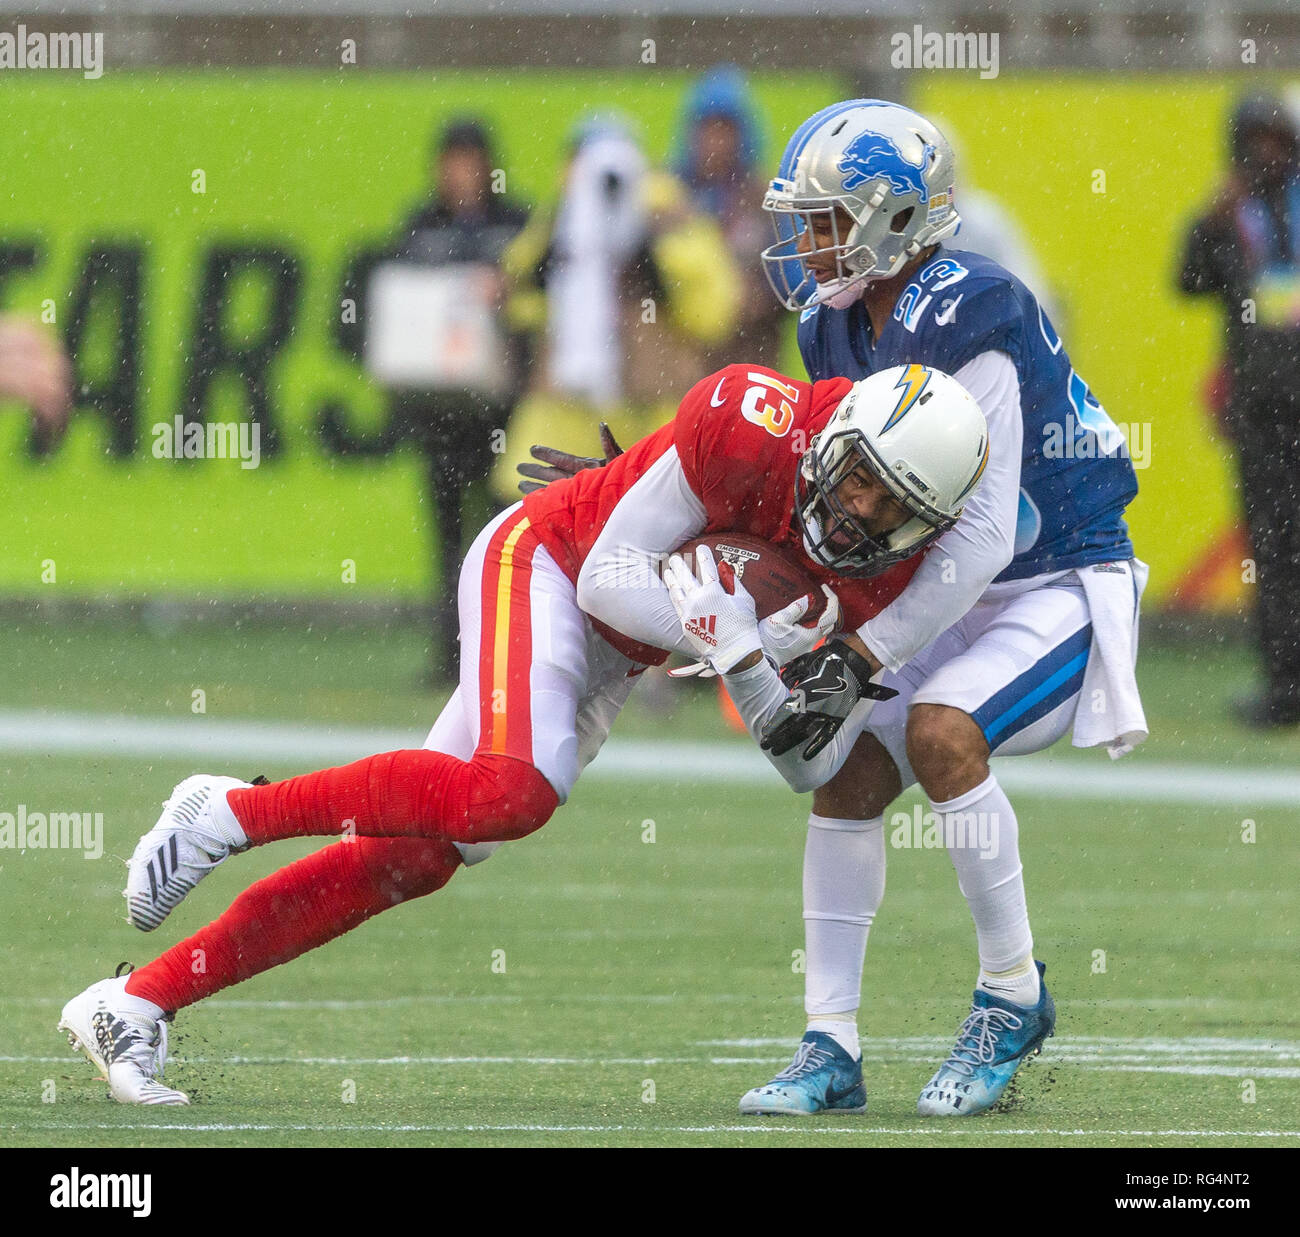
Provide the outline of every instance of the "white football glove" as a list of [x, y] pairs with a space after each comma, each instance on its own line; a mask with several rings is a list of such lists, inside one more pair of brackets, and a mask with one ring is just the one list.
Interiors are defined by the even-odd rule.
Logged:
[[[821, 585], [827, 600], [822, 614], [813, 626], [807, 626], [800, 622], [812, 602], [808, 596], [800, 598], [759, 622], [758, 629], [764, 652], [780, 667], [807, 653], [838, 628], [841, 613], [838, 598], [829, 586]], [[701, 661], [669, 670], [669, 677], [715, 677], [716, 673], [706, 662]]]
[[681, 555], [673, 554], [664, 570], [663, 579], [687, 640], [700, 658], [716, 673], [726, 674], [739, 662], [762, 647], [754, 599], [736, 578], [734, 593], [728, 593], [720, 581], [712, 553], [706, 545], [696, 548], [694, 572]]
[[771, 656], [778, 666], [783, 666], [810, 651], [838, 627], [840, 616], [840, 606], [836, 595], [827, 585], [821, 585], [826, 597], [826, 606], [814, 626], [804, 626], [800, 621], [811, 605], [811, 596], [801, 597], [759, 623], [759, 632], [765, 653]]

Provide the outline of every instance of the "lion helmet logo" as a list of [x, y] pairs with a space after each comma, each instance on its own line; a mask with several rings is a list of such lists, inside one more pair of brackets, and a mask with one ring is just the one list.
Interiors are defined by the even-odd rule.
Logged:
[[928, 205], [929, 193], [923, 174], [936, 150], [934, 144], [925, 144], [920, 165], [909, 163], [891, 139], [879, 133], [864, 131], [849, 143], [836, 166], [843, 175], [843, 189], [849, 192], [871, 180], [887, 179], [892, 193], [898, 197], [914, 192], [922, 205]]

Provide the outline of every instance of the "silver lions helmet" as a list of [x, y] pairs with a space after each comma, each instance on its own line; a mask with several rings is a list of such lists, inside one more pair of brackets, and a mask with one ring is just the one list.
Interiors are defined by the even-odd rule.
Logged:
[[[866, 282], [887, 278], [923, 249], [953, 236], [961, 221], [954, 205], [955, 159], [949, 142], [935, 126], [912, 110], [886, 101], [859, 99], [832, 104], [804, 122], [790, 140], [762, 204], [773, 220], [777, 241], [761, 253], [765, 271], [779, 300], [787, 309], [800, 310], [822, 302], [844, 309], [859, 297]], [[818, 282], [807, 260], [834, 275]]]
[[[954, 525], [979, 485], [988, 463], [987, 422], [976, 400], [953, 376], [916, 363], [884, 370], [854, 383], [802, 458], [796, 484], [794, 517], [807, 554], [815, 561], [844, 577], [873, 576], [920, 551]], [[864, 472], [879, 481], [907, 515], [901, 524], [887, 533], [874, 533], [844, 505], [840, 487], [852, 474]]]

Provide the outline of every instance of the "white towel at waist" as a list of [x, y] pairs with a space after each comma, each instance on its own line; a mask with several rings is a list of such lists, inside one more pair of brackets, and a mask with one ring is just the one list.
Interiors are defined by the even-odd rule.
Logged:
[[1089, 605], [1093, 634], [1085, 675], [1075, 715], [1072, 742], [1077, 748], [1106, 744], [1112, 760], [1125, 755], [1149, 736], [1134, 672], [1137, 656], [1140, 599], [1149, 575], [1149, 567], [1138, 559], [1088, 565], [1076, 571]]

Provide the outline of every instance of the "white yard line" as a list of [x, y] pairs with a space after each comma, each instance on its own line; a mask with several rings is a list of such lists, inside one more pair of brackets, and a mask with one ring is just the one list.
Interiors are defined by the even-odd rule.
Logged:
[[[215, 996], [204, 1001], [204, 1009], [303, 1010], [317, 1010], [343, 1012], [354, 1010], [403, 1008], [411, 1006], [471, 1004], [520, 1004], [537, 998], [516, 994], [446, 995], [438, 994], [419, 994], [399, 997], [347, 999], [340, 998], [294, 999], [250, 999]], [[576, 993], [545, 997], [548, 1004], [690, 1004], [755, 1002], [766, 999], [747, 994], [706, 993], [684, 996], [673, 994], [651, 994]], [[12, 1005], [62, 1007], [69, 999], [65, 995], [40, 997], [1, 996], [0, 1006]], [[802, 1002], [802, 996], [792, 995], [775, 999], [793, 1004]], [[908, 1001], [909, 1007], [915, 1008], [917, 1001]]]
[[[361, 998], [255, 999], [214, 996], [203, 1003], [206, 1009], [311, 1010], [342, 1012], [367, 1009], [395, 1009], [416, 1006], [520, 1004], [536, 998], [518, 994], [479, 994], [471, 995], [415, 994], [384, 998]], [[546, 997], [550, 1004], [722, 1004], [771, 1002], [802, 1006], [801, 994], [763, 998], [750, 994], [702, 993], [689, 995], [661, 994], [573, 993]], [[1196, 997], [1095, 998], [1070, 1000], [1071, 1007], [1123, 1010], [1203, 1009], [1259, 1011], [1259, 1003], [1242, 998]], [[953, 1002], [939, 997], [924, 998], [882, 995], [871, 998], [874, 1005], [905, 1006], [912, 1011], [925, 1004], [951, 1006]], [[0, 996], [0, 1007], [11, 1005], [61, 1007], [67, 1002], [67, 995], [34, 997]], [[793, 1042], [784, 1037], [764, 1040], [711, 1040], [719, 1045], [756, 1046]]]
[[[1300, 1066], [1276, 1064], [1300, 1058], [1300, 1043], [1206, 1037], [1166, 1038], [1081, 1037], [1048, 1042], [1041, 1062], [1094, 1072], [1165, 1073], [1194, 1076], [1300, 1079]], [[489, 1066], [526, 1067], [635, 1067], [639, 1069], [686, 1066], [750, 1066], [761, 1070], [784, 1064], [793, 1040], [757, 1040], [753, 1041], [700, 1041], [700, 1047], [730, 1045], [780, 1048], [784, 1054], [673, 1056], [669, 1057], [504, 1055], [409, 1055], [393, 1056], [175, 1055], [177, 1064], [270, 1067], [388, 1068]], [[870, 1065], [928, 1065], [943, 1055], [950, 1041], [939, 1037], [882, 1037], [864, 1041], [864, 1061]], [[71, 1056], [0, 1055], [2, 1063], [65, 1064]]]
[[[1250, 1039], [1196, 1036], [1184, 1037], [1135, 1037], [1070, 1035], [1048, 1041], [1048, 1047], [1074, 1054], [1104, 1054], [1109, 1057], [1115, 1053], [1196, 1055], [1200, 1056], [1267, 1055], [1282, 1059], [1300, 1059], [1300, 1042], [1257, 1038]], [[928, 1051], [949, 1046], [951, 1038], [941, 1036], [913, 1037], [887, 1037], [864, 1035], [862, 1041], [863, 1052], [884, 1051]], [[695, 1041], [700, 1047], [781, 1048], [793, 1047], [795, 1042], [791, 1037], [765, 1037], [759, 1038], [711, 1039]]]
[[[1108, 1060], [1165, 1062], [1170, 1054], [1206, 1060], [1257, 1057], [1281, 1060], [1300, 1059], [1300, 1041], [1206, 1037], [1139, 1037], [1071, 1036], [1048, 1039], [1045, 1054], [1092, 1059], [1104, 1056]], [[246, 1064], [300, 1063], [305, 1064], [445, 1064], [449, 1063], [556, 1064], [643, 1064], [671, 1062], [685, 1064], [721, 1060], [747, 1061], [775, 1059], [770, 1055], [723, 1058], [710, 1053], [670, 1058], [573, 1056], [555, 1057], [521, 1054], [441, 1056], [426, 1055], [305, 1057], [253, 1056], [188, 1057], [190, 1061], [216, 1061]], [[863, 1036], [863, 1053], [870, 1057], [928, 1055], [951, 1046], [950, 1036]], [[693, 1042], [700, 1048], [729, 1047], [773, 1048], [784, 1052], [797, 1044], [796, 1037], [722, 1040], [707, 1039]], [[0, 1056], [0, 1061], [57, 1060], [61, 1057]]]
[[745, 1134], [811, 1134], [821, 1136], [901, 1136], [970, 1135], [1002, 1137], [1039, 1137], [1252, 1138], [1300, 1138], [1300, 1130], [1168, 1130], [1002, 1128], [988, 1123], [960, 1125], [941, 1121], [918, 1127], [868, 1127], [853, 1125], [817, 1125], [795, 1118], [786, 1123], [775, 1124], [781, 1118], [756, 1118], [750, 1124], [682, 1125], [412, 1124], [240, 1123], [56, 1123], [48, 1122], [0, 1127], [12, 1131], [129, 1131], [394, 1133], [625, 1133], [638, 1135], [740, 1133]]
[[[312, 768], [324, 767], [380, 751], [422, 745], [425, 735], [421, 731], [222, 720], [183, 714], [170, 719], [5, 709], [0, 712], [0, 753], [193, 760], [207, 768], [234, 760], [264, 766], [278, 763]], [[1253, 808], [1300, 805], [1300, 773], [1277, 769], [1234, 766], [1230, 769], [1144, 760], [1141, 752], [1115, 765], [1098, 752], [1087, 762], [1054, 760], [1049, 754], [996, 761], [999, 779], [1007, 790], [1051, 798], [1249, 806]], [[780, 786], [779, 778], [756, 749], [727, 736], [716, 744], [614, 737], [585, 776]]]

